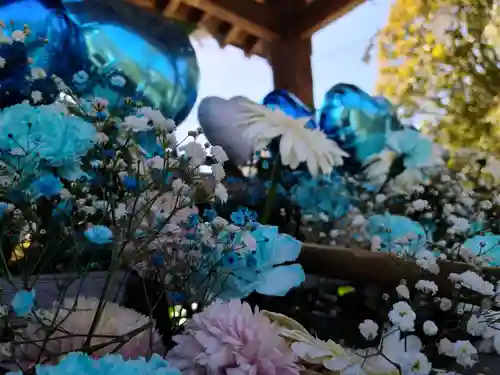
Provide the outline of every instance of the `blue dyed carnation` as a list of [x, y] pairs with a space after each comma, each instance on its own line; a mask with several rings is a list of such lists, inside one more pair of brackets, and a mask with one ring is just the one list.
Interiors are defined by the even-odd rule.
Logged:
[[231, 221], [236, 225], [240, 226], [244, 226], [246, 225], [247, 227], [253, 225], [256, 221], [258, 217], [257, 213], [245, 207], [241, 207], [230, 215]]
[[[148, 360], [141, 358], [134, 360], [126, 360], [119, 355], [106, 355], [97, 359], [91, 358], [86, 354], [78, 352], [71, 352], [55, 365], [36, 365], [36, 375], [43, 375], [119, 375], [181, 375], [180, 371], [169, 366], [168, 362], [159, 356], [155, 354]], [[22, 371], [16, 372], [9, 372], [8, 375], [22, 375]]]
[[125, 176], [125, 178], [124, 177], [123, 182], [127, 190], [133, 190], [137, 189], [138, 185], [138, 179], [132, 176]]
[[193, 228], [197, 227], [200, 221], [200, 218], [198, 214], [190, 214], [188, 218], [187, 223], [186, 223], [189, 228]]
[[35, 290], [22, 290], [18, 291], [11, 302], [11, 306], [15, 314], [19, 316], [23, 317], [30, 313], [33, 307], [36, 295]]
[[217, 216], [217, 212], [213, 209], [209, 208], [211, 209], [205, 209], [203, 213], [203, 216], [208, 222], [212, 222]]
[[78, 117], [66, 115], [63, 111], [62, 107], [57, 105], [32, 107], [28, 104], [19, 104], [0, 111], [0, 141], [1, 159], [7, 161], [13, 168], [22, 170], [25, 175], [37, 174], [42, 171], [57, 168], [58, 175], [70, 181], [85, 176], [80, 167], [82, 157], [92, 148], [96, 131], [93, 125]]
[[381, 250], [399, 253], [411, 253], [415, 254], [424, 249], [427, 243], [427, 235], [423, 227], [418, 223], [406, 217], [402, 216], [386, 214], [387, 215], [375, 215], [369, 218], [367, 230], [372, 237], [377, 236], [381, 238]]
[[35, 198], [43, 197], [50, 198], [58, 196], [63, 188], [63, 184], [59, 178], [52, 175], [44, 175], [32, 182], [30, 190], [32, 191]]
[[4, 202], [0, 202], [0, 219], [2, 218], [5, 212], [8, 208], [8, 203]]
[[300, 178], [297, 184], [292, 187], [291, 192], [291, 201], [300, 208], [301, 215], [305, 216], [309, 216], [314, 220], [319, 220], [321, 215], [325, 215], [332, 219], [338, 219], [345, 216], [351, 206], [352, 200], [341, 178], [335, 174], [330, 177], [320, 177], [316, 178], [306, 177]]
[[231, 221], [236, 225], [242, 226], [244, 225], [246, 221], [246, 217], [245, 213], [241, 210], [239, 210], [232, 213], [231, 212], [230, 218], [231, 216]]
[[107, 227], [102, 225], [95, 225], [90, 227], [84, 232], [84, 236], [91, 242], [100, 245], [111, 243], [113, 238], [113, 234], [111, 230]]

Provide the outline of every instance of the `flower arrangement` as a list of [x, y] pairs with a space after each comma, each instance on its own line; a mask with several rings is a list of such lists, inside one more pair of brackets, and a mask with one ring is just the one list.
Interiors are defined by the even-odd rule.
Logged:
[[[81, 71], [74, 75], [71, 89], [58, 77], [48, 77], [42, 72], [29, 80], [42, 77], [58, 90], [53, 102], [38, 99], [45, 93], [33, 91], [27, 100], [5, 107], [0, 113], [0, 226], [2, 238], [2, 280], [17, 289], [14, 298], [2, 300], [0, 348], [2, 366], [13, 371], [44, 373], [67, 372], [88, 373], [90, 369], [103, 372], [120, 371], [169, 374], [178, 372], [161, 359], [172, 345], [172, 337], [183, 330], [187, 315], [185, 307], [209, 306], [218, 299], [244, 298], [253, 292], [271, 295], [283, 295], [304, 281], [305, 275], [300, 265], [294, 262], [300, 254], [301, 243], [288, 235], [280, 233], [276, 227], [263, 225], [246, 214], [244, 222], [224, 220], [212, 208], [213, 204], [227, 202], [228, 194], [222, 182], [227, 155], [221, 147], [200, 144], [197, 140], [202, 131], [191, 131], [185, 140], [178, 142], [174, 133], [176, 124], [154, 109], [141, 106], [139, 99], [127, 96], [131, 85], [117, 70], [99, 78], [99, 86], [113, 88], [112, 92], [102, 91], [104, 97], [89, 97], [97, 73]], [[110, 294], [116, 275], [124, 275], [118, 289], [124, 288], [133, 276], [138, 276], [143, 288], [152, 281], [158, 288], [155, 293], [163, 297], [153, 300], [145, 290], [139, 290], [145, 302], [128, 309], [120, 298], [123, 293]], [[105, 272], [105, 283], [90, 295], [82, 293], [81, 287], [95, 271]], [[54, 283], [58, 292], [56, 300], [46, 301], [40, 275], [54, 275]], [[200, 169], [210, 161], [215, 185], [208, 186]], [[296, 369], [288, 354], [284, 355], [283, 366]], [[63, 272], [67, 277], [57, 278]]]
[[[491, 267], [497, 266], [498, 242], [497, 214], [498, 192], [494, 158], [473, 152], [449, 152], [412, 127], [392, 130], [387, 134], [384, 147], [366, 159], [358, 172], [343, 168], [341, 163], [334, 163], [327, 173], [318, 174], [310, 163], [276, 163], [281, 158], [289, 159], [286, 132], [294, 126], [290, 125], [281, 133], [274, 133], [277, 127], [264, 125], [277, 121], [276, 110], [267, 109], [255, 103], [245, 107], [239, 98], [227, 107], [242, 114], [237, 119], [248, 129], [239, 143], [256, 144], [253, 129], [259, 129], [259, 139], [269, 138], [252, 150], [257, 152], [245, 167], [250, 171], [245, 177], [237, 176], [234, 189], [229, 185], [230, 197], [228, 213], [233, 219], [235, 206], [231, 206], [231, 198], [237, 206], [247, 202], [257, 218], [280, 226], [280, 230], [312, 243], [353, 248], [357, 251], [384, 252], [412, 263], [421, 270], [420, 280], [401, 280], [399, 285], [369, 285], [359, 282], [347, 288], [334, 283], [322, 291], [322, 279], [310, 287], [292, 291], [285, 304], [258, 298], [260, 306], [289, 316], [267, 313], [285, 327], [283, 333], [307, 370], [320, 373], [363, 374], [418, 374], [441, 373], [452, 370], [460, 372], [477, 365], [479, 358], [488, 353], [498, 354], [491, 344], [491, 330], [485, 336], [470, 327], [477, 323], [492, 328], [497, 324], [497, 282]], [[310, 118], [288, 119], [281, 124], [296, 122], [304, 135], [298, 136], [295, 145], [300, 145], [308, 130]], [[446, 266], [447, 262], [459, 262], [458, 272], [449, 272]], [[307, 161], [309, 148], [304, 147], [296, 160]], [[324, 323], [312, 322], [311, 311]], [[307, 328], [289, 319], [293, 317], [305, 324]], [[242, 191], [237, 189], [246, 184], [252, 188]], [[334, 329], [342, 331], [343, 335], [335, 336]], [[348, 323], [345, 330], [339, 328]]]
[[[177, 142], [174, 122], [128, 95], [133, 85], [117, 69], [99, 78], [99, 86], [113, 86], [112, 95], [97, 98], [89, 97], [96, 72], [77, 72], [71, 89], [60, 79], [35, 71], [58, 92], [53, 103], [35, 90], [23, 103], [11, 103], [0, 112], [0, 215], [2, 280], [18, 289], [13, 298], [3, 297], [0, 312], [0, 362], [11, 374], [102, 373], [257, 375], [339, 374], [344, 375], [398, 375], [457, 374], [477, 365], [484, 354], [500, 354], [498, 323], [500, 285], [484, 267], [499, 265], [495, 257], [500, 236], [497, 220], [500, 203], [494, 159], [486, 155], [474, 156], [475, 164], [462, 162], [462, 154], [450, 155], [414, 128], [391, 127], [379, 151], [367, 156], [361, 169], [354, 172], [343, 161], [351, 156], [312, 124], [310, 118], [293, 118], [276, 108], [271, 109], [244, 98], [203, 100], [199, 113], [203, 129], [191, 131], [185, 140]], [[422, 270], [419, 281], [402, 279], [397, 285], [352, 285], [307, 277], [300, 263], [302, 240], [384, 253], [412, 262]], [[219, 142], [224, 132], [213, 132], [206, 121], [220, 123], [236, 141], [227, 147], [197, 142], [204, 130]], [[97, 269], [105, 273], [105, 284], [91, 296], [69, 287], [83, 284]], [[53, 275], [59, 296], [45, 305], [41, 274]], [[251, 159], [236, 191], [226, 166]], [[118, 274], [124, 275], [118, 287], [127, 289], [130, 280], [139, 280], [136, 289], [110, 295], [112, 281]], [[459, 272], [445, 273], [442, 266], [444, 260], [468, 264]], [[58, 273], [71, 275], [59, 283]], [[137, 293], [140, 303], [129, 303]], [[15, 31], [20, 44], [23, 31]], [[209, 165], [209, 177], [201, 169]]]

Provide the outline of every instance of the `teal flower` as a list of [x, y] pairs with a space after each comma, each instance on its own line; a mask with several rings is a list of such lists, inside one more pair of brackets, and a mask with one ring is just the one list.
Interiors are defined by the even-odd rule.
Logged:
[[123, 180], [123, 182], [125, 186], [126, 189], [132, 191], [137, 189], [139, 185], [139, 182], [136, 177], [132, 176], [125, 176]]
[[70, 200], [65, 199], [60, 201], [52, 211], [52, 216], [56, 217], [61, 216], [63, 216], [70, 217], [73, 209], [73, 202]]
[[302, 243], [294, 238], [286, 234], [279, 234], [277, 227], [260, 225], [252, 234], [257, 242], [257, 250], [248, 254], [247, 263], [251, 265], [255, 262], [256, 269], [260, 271], [255, 286], [255, 290], [261, 294], [277, 296], [283, 296], [292, 288], [298, 286], [304, 282], [305, 278], [305, 274], [300, 264], [283, 265], [281, 264], [296, 261], [300, 253], [302, 247]]
[[0, 202], [0, 219], [2, 218], [4, 214], [7, 210], [9, 206], [9, 204], [5, 202]]
[[35, 290], [22, 290], [18, 291], [11, 302], [11, 306], [15, 314], [19, 316], [23, 317], [30, 313], [33, 307], [35, 299], [36, 293], [35, 295]]
[[57, 174], [63, 178], [70, 180], [75, 180], [85, 176], [80, 167], [82, 157], [92, 148], [96, 131], [93, 125], [76, 116], [71, 116], [64, 113], [64, 107], [56, 105], [33, 107], [28, 104], [21, 104], [4, 109], [0, 114], [0, 159], [6, 163], [10, 168], [16, 171], [22, 171], [24, 176], [30, 177], [43, 171], [57, 169]]
[[113, 238], [113, 234], [111, 230], [107, 227], [102, 225], [94, 225], [85, 230], [84, 235], [89, 241], [95, 244], [102, 245], [106, 244], [111, 243]]
[[205, 209], [203, 213], [203, 217], [209, 222], [211, 222], [217, 217], [217, 213], [214, 209], [208, 208], [209, 209]]
[[58, 196], [61, 192], [63, 185], [59, 178], [52, 175], [47, 174], [42, 176], [34, 181], [31, 185], [31, 191], [35, 194], [33, 194], [35, 198], [43, 197], [50, 198]]
[[466, 240], [462, 246], [462, 248], [471, 250], [474, 254], [482, 256], [486, 258], [491, 258], [489, 264], [492, 266], [500, 266], [500, 235], [496, 235], [491, 233], [487, 233], [483, 235], [478, 235]]
[[334, 174], [330, 177], [324, 177], [312, 178], [309, 176], [299, 179], [298, 183], [291, 188], [291, 199], [293, 203], [299, 206], [302, 216], [311, 216], [313, 220], [319, 220], [320, 215], [325, 215], [332, 219], [338, 219], [344, 216], [348, 211], [352, 202], [345, 185], [340, 176]]
[[381, 240], [381, 251], [393, 251], [399, 253], [411, 253], [415, 254], [424, 249], [427, 242], [427, 235], [423, 227], [418, 223], [406, 217], [402, 216], [386, 214], [387, 215], [375, 215], [369, 218], [367, 230], [372, 237], [378, 236]]
[[212, 256], [212, 261], [204, 267], [201, 277], [206, 279], [207, 274], [217, 272], [216, 280], [212, 280], [213, 284], [209, 286], [215, 295], [225, 300], [236, 298], [244, 298], [254, 291], [264, 295], [284, 296], [290, 289], [299, 285], [305, 280], [305, 274], [300, 264], [282, 264], [295, 261], [300, 254], [302, 243], [289, 235], [279, 233], [277, 227], [257, 225], [255, 230], [251, 232], [222, 233], [219, 237], [219, 244], [215, 249], [210, 249]]
[[392, 132], [388, 137], [385, 148], [379, 153], [371, 156], [366, 162], [364, 172], [370, 183], [379, 188], [392, 180], [391, 189], [405, 193], [414, 185], [424, 183], [429, 180], [429, 171], [439, 166], [443, 165], [443, 159], [441, 153], [441, 148], [432, 142], [431, 140], [414, 129], [407, 128], [403, 130]]
[[[134, 375], [138, 374], [145, 375], [181, 375], [180, 371], [170, 366], [167, 361], [155, 354], [148, 360], [141, 358], [134, 360], [125, 360], [119, 355], [106, 355], [97, 359], [91, 358], [86, 354], [78, 352], [71, 352], [55, 365], [36, 365], [36, 375], [114, 375], [118, 374], [123, 375]], [[22, 375], [22, 371], [10, 372], [6, 375]]]
[[393, 132], [389, 137], [387, 141], [387, 147], [398, 155], [403, 157], [403, 162], [406, 169], [418, 169], [433, 166], [435, 161], [433, 152], [434, 146], [432, 141], [417, 131], [412, 129], [404, 129], [404, 130]]
[[473, 235], [476, 234], [477, 234], [484, 230], [484, 219], [477, 219], [470, 222], [470, 224], [469, 233]]
[[230, 217], [232, 222], [237, 225], [242, 226], [244, 225], [246, 221], [246, 217], [245, 213], [241, 210], [239, 210], [232, 213], [231, 213]]

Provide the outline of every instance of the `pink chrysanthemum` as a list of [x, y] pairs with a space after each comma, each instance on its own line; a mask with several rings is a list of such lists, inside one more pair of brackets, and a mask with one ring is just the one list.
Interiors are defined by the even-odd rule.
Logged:
[[[59, 308], [56, 304], [51, 310], [42, 310], [38, 313], [41, 324], [33, 323], [29, 325], [26, 333], [27, 339], [39, 343], [25, 345], [23, 356], [25, 360], [35, 360], [40, 354], [40, 344], [47, 336], [47, 329], [43, 326], [57, 327], [46, 343], [41, 357], [47, 360], [57, 360], [58, 356], [68, 352], [81, 350], [84, 345], [86, 338], [96, 314], [99, 302], [97, 298], [80, 296], [77, 300], [69, 298], [64, 300]], [[125, 308], [115, 303], [107, 302], [101, 314], [90, 343], [91, 346], [108, 343], [115, 337], [118, 338], [129, 335], [123, 344], [116, 340], [111, 344], [93, 353], [98, 357], [115, 351], [128, 359], [134, 359], [154, 353], [164, 354], [164, 348], [159, 335], [153, 327], [141, 330], [141, 328], [151, 325], [150, 318], [130, 309]], [[129, 334], [135, 330], [140, 330], [138, 334]]]
[[184, 375], [299, 375], [299, 366], [295, 363], [297, 359], [284, 340], [280, 337], [278, 327], [256, 309], [254, 313], [249, 305], [238, 300], [234, 300], [228, 303], [218, 301], [193, 317], [186, 325], [186, 333], [173, 338], [177, 345], [168, 353], [167, 358], [172, 365], [180, 369]]

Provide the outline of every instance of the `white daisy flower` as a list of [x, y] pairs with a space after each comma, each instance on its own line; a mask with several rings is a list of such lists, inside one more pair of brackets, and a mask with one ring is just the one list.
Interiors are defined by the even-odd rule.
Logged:
[[325, 134], [319, 130], [306, 128], [306, 124], [310, 121], [309, 117], [294, 119], [278, 109], [271, 109], [247, 99], [243, 101], [240, 97], [241, 110], [237, 125], [242, 128], [244, 137], [253, 141], [253, 147], [255, 151], [259, 151], [267, 147], [273, 139], [280, 137], [279, 149], [282, 163], [295, 170], [302, 163], [306, 163], [309, 171], [313, 176], [320, 173], [329, 174], [334, 167], [343, 164], [343, 158], [349, 156], [335, 142], [327, 138]]

